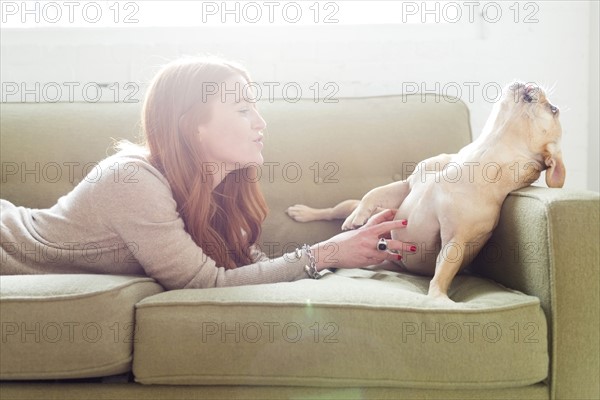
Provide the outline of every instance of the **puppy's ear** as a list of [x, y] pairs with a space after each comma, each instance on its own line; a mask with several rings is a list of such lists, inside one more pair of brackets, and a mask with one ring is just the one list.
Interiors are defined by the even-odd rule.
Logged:
[[564, 184], [566, 173], [565, 167], [562, 159], [562, 155], [561, 151], [557, 151], [557, 152], [549, 154], [545, 159], [545, 163], [547, 167], [545, 174], [545, 180], [548, 187], [555, 188], [562, 188]]
[[537, 102], [538, 98], [538, 94], [539, 88], [530, 84], [526, 84], [524, 87], [522, 96], [524, 101], [528, 103]]

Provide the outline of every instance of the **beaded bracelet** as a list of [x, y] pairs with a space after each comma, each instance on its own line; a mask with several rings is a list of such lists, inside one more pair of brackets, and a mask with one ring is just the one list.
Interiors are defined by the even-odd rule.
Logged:
[[319, 272], [316, 267], [316, 261], [309, 245], [304, 244], [301, 249], [296, 249], [296, 255], [299, 260], [302, 256], [301, 253], [303, 249], [305, 251], [309, 259], [309, 265], [305, 265], [304, 269], [309, 277], [313, 279], [319, 279], [323, 276]]

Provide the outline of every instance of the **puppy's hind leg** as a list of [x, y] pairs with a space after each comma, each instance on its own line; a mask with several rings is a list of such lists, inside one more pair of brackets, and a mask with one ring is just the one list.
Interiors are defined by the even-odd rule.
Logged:
[[448, 298], [448, 291], [452, 281], [465, 263], [465, 257], [466, 241], [454, 236], [452, 239], [442, 242], [441, 250], [437, 257], [434, 275], [429, 286], [428, 296], [436, 299], [445, 300], [449, 302], [454, 302]]
[[322, 220], [345, 219], [350, 215], [359, 204], [359, 200], [345, 200], [331, 208], [319, 209], [309, 207], [305, 205], [296, 205], [288, 207], [286, 213], [293, 219], [299, 222], [308, 222], [318, 220]]
[[447, 293], [454, 278], [458, 272], [469, 264], [475, 257], [489, 238], [490, 234], [479, 233], [475, 235], [462, 233], [462, 235], [455, 235], [449, 240], [442, 240], [442, 245], [441, 250], [436, 261], [436, 267], [434, 276], [430, 282], [428, 296], [445, 300], [452, 302], [449, 298]]

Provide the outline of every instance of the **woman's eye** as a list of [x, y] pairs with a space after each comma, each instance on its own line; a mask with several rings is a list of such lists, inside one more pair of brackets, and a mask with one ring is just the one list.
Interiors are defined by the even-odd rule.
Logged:
[[249, 112], [250, 110], [248, 108], [244, 108], [246, 109], [239, 110], [239, 112], [244, 114]]

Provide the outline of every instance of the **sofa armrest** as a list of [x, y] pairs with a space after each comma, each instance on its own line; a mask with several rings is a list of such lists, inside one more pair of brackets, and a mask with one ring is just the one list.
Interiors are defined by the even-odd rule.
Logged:
[[599, 288], [600, 284], [599, 263], [599, 215], [600, 203], [598, 193], [586, 191], [529, 187], [511, 193], [504, 202], [499, 223], [491, 238], [474, 261], [471, 270], [506, 286], [540, 298], [549, 326], [550, 377], [551, 399], [576, 399], [600, 398], [598, 379], [600, 375], [599, 356]]

